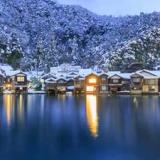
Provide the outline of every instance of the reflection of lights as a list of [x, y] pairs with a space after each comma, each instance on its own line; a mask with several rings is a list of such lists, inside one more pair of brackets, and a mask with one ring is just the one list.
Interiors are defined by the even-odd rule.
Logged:
[[89, 81], [89, 83], [95, 84], [97, 82], [96, 78], [90, 78]]
[[18, 109], [18, 114], [21, 120], [23, 119], [23, 96], [21, 95], [19, 95]]
[[8, 124], [9, 126], [11, 122], [12, 110], [12, 103], [13, 103], [12, 99], [12, 95], [4, 95], [4, 105], [6, 112], [6, 120]]
[[95, 137], [99, 136], [98, 135], [98, 120], [97, 105], [97, 97], [93, 95], [87, 95], [86, 98], [86, 114], [89, 127], [91, 134]]
[[137, 108], [138, 106], [138, 101], [136, 97], [133, 98], [133, 103], [134, 103]]

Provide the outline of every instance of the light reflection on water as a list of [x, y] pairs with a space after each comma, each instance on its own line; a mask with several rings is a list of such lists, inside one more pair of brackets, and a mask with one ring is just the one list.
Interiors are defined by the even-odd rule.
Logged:
[[[160, 156], [159, 150], [160, 146], [160, 96], [98, 96], [94, 95], [80, 96], [67, 96], [61, 95], [57, 97], [46, 95], [4, 95], [0, 97], [0, 157], [4, 156], [3, 160], [8, 160], [6, 157], [17, 159], [31, 159], [30, 155], [34, 150], [35, 159], [50, 159], [54, 156], [58, 159], [85, 159], [109, 159], [133, 159], [137, 160], [158, 159]], [[24, 151], [22, 152], [19, 148], [20, 148]]]
[[98, 115], [97, 111], [98, 113], [97, 108], [97, 96], [95, 95], [87, 95], [86, 98], [86, 115], [88, 124], [91, 134], [95, 137], [99, 136], [98, 135]]

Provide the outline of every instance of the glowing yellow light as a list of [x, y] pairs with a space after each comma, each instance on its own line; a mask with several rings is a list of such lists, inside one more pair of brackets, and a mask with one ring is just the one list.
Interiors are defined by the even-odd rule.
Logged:
[[17, 77], [17, 81], [20, 82], [24, 82], [24, 80], [25, 82], [24, 77], [20, 76], [21, 77]]
[[95, 91], [95, 87], [93, 86], [87, 86], [86, 89], [86, 91], [91, 92]]
[[11, 84], [7, 84], [6, 86], [7, 88], [11, 88]]
[[98, 120], [97, 105], [97, 97], [93, 95], [87, 95], [86, 98], [86, 115], [88, 124], [91, 134], [95, 137], [99, 136], [98, 135]]
[[97, 79], [95, 78], [90, 78], [89, 80], [89, 84], [90, 83], [94, 84], [97, 83]]
[[11, 122], [12, 110], [12, 101], [13, 103], [12, 99], [12, 95], [4, 95], [4, 105], [6, 113], [6, 120], [8, 124], [9, 126]]

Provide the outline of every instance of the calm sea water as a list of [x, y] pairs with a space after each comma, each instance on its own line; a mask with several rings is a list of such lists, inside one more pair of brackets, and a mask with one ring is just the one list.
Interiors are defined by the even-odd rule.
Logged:
[[4, 95], [0, 97], [0, 160], [160, 160], [160, 96], [95, 96], [91, 95], [85, 96], [65, 96], [61, 95], [56, 97], [47, 95]]

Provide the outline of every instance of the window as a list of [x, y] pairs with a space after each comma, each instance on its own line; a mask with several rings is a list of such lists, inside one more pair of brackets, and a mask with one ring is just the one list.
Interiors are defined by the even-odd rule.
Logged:
[[113, 79], [113, 83], [119, 83], [119, 79]]
[[90, 78], [89, 80], [89, 84], [90, 83], [94, 84], [97, 83], [97, 79], [95, 78]]
[[132, 78], [132, 80], [134, 83], [138, 83], [141, 82], [141, 78]]
[[145, 84], [151, 85], [156, 84], [156, 80], [152, 79], [148, 80], [150, 79], [146, 80], [145, 79]]
[[106, 91], [107, 89], [107, 87], [105, 86], [103, 86], [101, 87], [102, 91]]
[[24, 77], [17, 77], [17, 81], [20, 82], [24, 82], [25, 81]]

